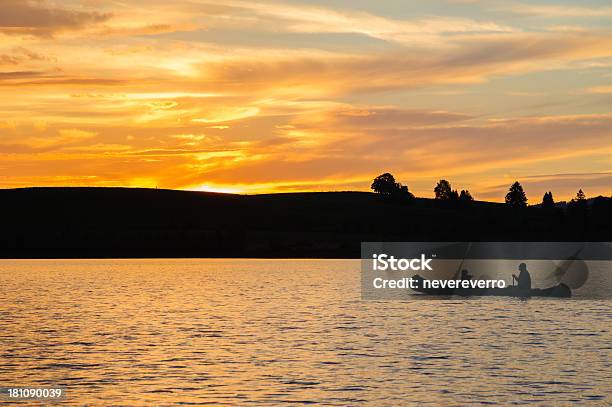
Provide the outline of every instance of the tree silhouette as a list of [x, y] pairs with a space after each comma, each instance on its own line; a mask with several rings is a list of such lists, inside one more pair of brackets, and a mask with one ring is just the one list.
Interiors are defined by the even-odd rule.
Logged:
[[586, 197], [582, 189], [579, 189], [576, 196], [573, 200], [577, 202], [581, 202], [586, 201]]
[[394, 197], [398, 198], [398, 200], [406, 199], [411, 200], [415, 198], [413, 194], [409, 191], [407, 186], [400, 183], [397, 183], [395, 192], [393, 193]]
[[398, 189], [399, 185], [397, 184], [393, 175], [389, 173], [385, 173], [376, 177], [373, 181], [371, 185], [371, 189], [378, 193], [382, 195], [390, 195], [394, 193]]
[[580, 188], [575, 197], [569, 202], [568, 207], [570, 217], [574, 223], [575, 227], [579, 230], [584, 231], [588, 226], [588, 209], [586, 197], [582, 189]]
[[555, 204], [552, 193], [553, 192], [549, 191], [544, 194], [542, 202], [542, 207], [545, 208], [552, 208], [556, 205]]
[[473, 198], [468, 190], [462, 190], [459, 196], [459, 200], [462, 201], [473, 201]]
[[581, 188], [579, 190], [574, 198], [570, 201], [568, 207], [569, 205], [570, 210], [582, 210], [586, 208], [587, 204], [586, 196], [585, 195]]
[[407, 200], [412, 200], [415, 196], [409, 192], [408, 187], [397, 182], [392, 174], [388, 173], [384, 173], [376, 177], [371, 184], [371, 189], [388, 199], [395, 201]]
[[459, 199], [459, 194], [457, 190], [452, 190], [449, 197], [449, 200], [456, 201]]
[[505, 202], [510, 205], [514, 207], [527, 207], [527, 198], [525, 193], [520, 183], [517, 181], [511, 185], [508, 192], [505, 197]]
[[451, 185], [447, 180], [441, 179], [437, 184], [434, 190], [435, 195], [435, 199], [446, 200], [450, 200], [452, 192]]

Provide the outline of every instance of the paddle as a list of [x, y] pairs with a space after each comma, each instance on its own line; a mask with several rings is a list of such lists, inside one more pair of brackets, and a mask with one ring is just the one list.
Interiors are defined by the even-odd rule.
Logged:
[[[575, 289], [582, 287], [586, 282], [588, 278], [589, 272], [587, 265], [583, 260], [578, 258], [579, 253], [583, 250], [583, 246], [571, 256], [562, 262], [561, 266], [557, 266], [555, 269], [547, 278], [552, 278], [558, 283], [563, 283], [569, 286], [570, 288]], [[571, 266], [576, 265], [576, 268]]]
[[466, 257], [472, 245], [472, 242], [468, 242], [468, 245], [466, 250], [461, 261], [457, 270], [454, 276], [454, 279], [459, 279], [460, 274]]

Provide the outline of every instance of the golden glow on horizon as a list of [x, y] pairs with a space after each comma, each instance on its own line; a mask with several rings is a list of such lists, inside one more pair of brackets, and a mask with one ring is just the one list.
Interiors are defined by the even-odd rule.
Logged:
[[238, 188], [230, 188], [220, 187], [208, 185], [202, 185], [196, 188], [191, 188], [190, 190], [196, 191], [213, 192], [220, 193], [239, 194], [244, 192]]
[[612, 30], [612, 11], [593, 0], [566, 7], [508, 1], [494, 3], [439, 0], [416, 5], [380, 1], [359, 9], [350, 1], [322, 3], [174, 0], [112, 2], [68, 0], [62, 2], [3, 0], [0, 11], [0, 187], [49, 186], [134, 186], [244, 193], [347, 190], [368, 190], [372, 177], [389, 170], [418, 196], [431, 196], [436, 180], [446, 177], [457, 189], [469, 189], [476, 199], [501, 201], [509, 184], [521, 180], [532, 203], [539, 202], [544, 191], [552, 190], [556, 199], [570, 199], [580, 187], [590, 196], [612, 194]]

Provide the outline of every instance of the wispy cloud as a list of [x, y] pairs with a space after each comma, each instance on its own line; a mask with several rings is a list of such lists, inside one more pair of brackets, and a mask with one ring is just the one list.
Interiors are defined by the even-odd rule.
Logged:
[[612, 17], [612, 7], [605, 6], [605, 7], [600, 6], [568, 5], [541, 4], [525, 3], [512, 3], [497, 7], [498, 10], [509, 12], [521, 15], [535, 16], [551, 18], [566, 17]]
[[591, 87], [584, 90], [585, 93], [594, 94], [612, 94], [612, 86], [597, 86], [595, 87]]
[[414, 88], [445, 84], [478, 83], [498, 75], [515, 75], [537, 71], [568, 68], [573, 61], [608, 57], [612, 56], [612, 37], [607, 34], [571, 34], [519, 34], [511, 36], [485, 35], [464, 37], [453, 42], [454, 50], [445, 52], [423, 51], [418, 54], [394, 52], [371, 55], [357, 55], [291, 52], [279, 54], [272, 53], [266, 58], [244, 56], [201, 64], [201, 76], [215, 89], [239, 89], [262, 90], [276, 93], [283, 92], [312, 94], [321, 94], [357, 90], [383, 90], [403, 88]]
[[110, 14], [93, 11], [83, 11], [57, 7], [52, 3], [42, 0], [3, 0], [1, 5], [0, 22], [0, 33], [11, 35], [22, 35], [47, 36], [51, 35], [59, 31], [78, 29], [88, 25], [100, 23], [110, 18]]
[[508, 32], [516, 31], [512, 27], [489, 21], [480, 21], [468, 18], [440, 16], [424, 17], [408, 20], [393, 19], [379, 16], [364, 12], [344, 10], [340, 11], [329, 8], [308, 6], [291, 6], [278, 3], [256, 3], [236, 2], [235, 5], [254, 12], [257, 16], [273, 17], [282, 22], [280, 28], [288, 31], [312, 33], [356, 33], [388, 41], [410, 44], [420, 44], [433, 41], [446, 34], [461, 33]]

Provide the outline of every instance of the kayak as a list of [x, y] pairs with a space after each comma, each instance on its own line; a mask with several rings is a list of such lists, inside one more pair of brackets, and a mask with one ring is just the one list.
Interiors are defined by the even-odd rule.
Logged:
[[525, 290], [516, 286], [508, 286], [504, 288], [424, 288], [422, 283], [424, 278], [416, 274], [413, 278], [416, 282], [416, 288], [412, 287], [415, 291], [426, 294], [431, 295], [449, 296], [453, 295], [464, 296], [501, 296], [524, 297], [546, 297], [567, 298], [571, 298], [571, 289], [566, 285], [562, 283], [555, 286], [543, 289], [533, 288], [529, 290]]

